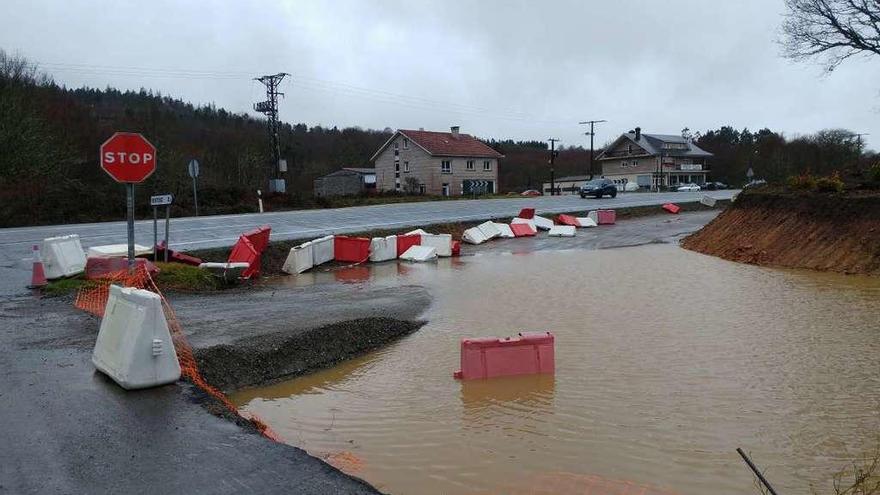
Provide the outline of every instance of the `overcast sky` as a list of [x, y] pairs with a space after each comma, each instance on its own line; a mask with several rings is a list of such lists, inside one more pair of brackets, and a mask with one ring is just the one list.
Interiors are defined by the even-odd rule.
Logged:
[[864, 139], [874, 149], [880, 148], [880, 58], [851, 60], [827, 76], [818, 65], [793, 63], [781, 57], [777, 41], [783, 10], [783, 0], [543, 1], [298, 1], [229, 2], [152, 1], [3, 0], [0, 9], [0, 48], [21, 54], [37, 62], [59, 82], [71, 86], [147, 87], [196, 103], [212, 103], [236, 112], [250, 111], [252, 103], [264, 98], [264, 88], [250, 77], [283, 71], [292, 74], [282, 85], [281, 120], [312, 125], [444, 129], [457, 124], [466, 132], [484, 137], [544, 140], [556, 136], [567, 145], [588, 144], [580, 120], [607, 119], [596, 132], [599, 145], [638, 125], [646, 132], [678, 134], [683, 127], [703, 131], [723, 125], [783, 131], [789, 137], [835, 126], [872, 134]]

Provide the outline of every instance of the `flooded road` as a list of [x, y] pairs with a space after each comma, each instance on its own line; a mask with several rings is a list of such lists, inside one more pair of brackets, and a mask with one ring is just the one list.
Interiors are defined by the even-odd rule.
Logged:
[[[369, 285], [423, 285], [433, 294], [433, 303], [423, 311], [426, 327], [387, 348], [316, 374], [233, 395], [233, 401], [264, 419], [284, 440], [321, 457], [329, 456], [382, 490], [394, 493], [583, 493], [587, 487], [633, 484], [657, 487], [644, 493], [719, 494], [755, 493], [750, 473], [734, 451], [743, 446], [781, 493], [807, 493], [811, 482], [824, 494], [832, 473], [875, 445], [880, 418], [880, 279], [768, 269], [723, 261], [666, 244], [606, 250], [543, 251], [521, 254], [490, 253], [427, 265], [383, 264], [293, 278], [295, 284], [351, 283]], [[451, 378], [458, 365], [460, 338], [548, 330], [556, 335], [556, 375], [460, 382]]]

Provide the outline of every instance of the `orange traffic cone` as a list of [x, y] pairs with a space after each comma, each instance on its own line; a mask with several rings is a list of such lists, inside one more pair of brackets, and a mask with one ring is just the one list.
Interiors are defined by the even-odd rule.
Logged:
[[38, 288], [46, 286], [48, 283], [45, 273], [43, 263], [40, 254], [39, 245], [33, 245], [33, 263], [32, 280], [30, 288]]

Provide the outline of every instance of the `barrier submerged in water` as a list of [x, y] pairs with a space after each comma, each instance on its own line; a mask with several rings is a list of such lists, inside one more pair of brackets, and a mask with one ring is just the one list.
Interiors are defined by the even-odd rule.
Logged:
[[494, 337], [461, 339], [461, 369], [453, 373], [454, 378], [465, 380], [517, 375], [545, 373], [550, 374], [555, 373], [555, 338], [551, 332], [524, 332], [515, 337], [500, 338]]

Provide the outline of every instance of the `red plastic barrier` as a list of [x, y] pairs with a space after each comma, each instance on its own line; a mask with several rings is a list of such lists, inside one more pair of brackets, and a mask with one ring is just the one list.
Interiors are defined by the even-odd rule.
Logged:
[[261, 265], [261, 255], [256, 250], [248, 238], [242, 235], [236, 244], [233, 248], [227, 261], [228, 263], [239, 262], [244, 262], [249, 263], [249, 267], [243, 271], [241, 277], [244, 278], [259, 277]]
[[529, 224], [521, 223], [515, 223], [509, 225], [515, 237], [519, 237], [536, 236], [536, 231]]
[[679, 213], [681, 207], [677, 205], [672, 203], [667, 203], [663, 205], [662, 204], [662, 208], [670, 213], [675, 214]]
[[528, 374], [544, 373], [551, 374], [555, 372], [555, 361], [554, 336], [549, 332], [537, 332], [535, 333], [520, 333], [518, 337], [501, 339], [496, 337], [467, 339], [461, 341], [461, 369], [453, 374], [456, 379], [475, 379]]
[[455, 240], [452, 243], [451, 250], [451, 254], [453, 257], [457, 257], [461, 255], [461, 241]]
[[[193, 266], [199, 266], [203, 261], [202, 259], [176, 251], [168, 249], [168, 259], [172, 262], [176, 262]], [[161, 241], [155, 248], [157, 260], [164, 260], [164, 253], [166, 250], [165, 241]]]
[[[99, 278], [107, 274], [128, 269], [128, 259], [123, 257], [103, 258], [105, 257], [88, 257], [85, 269], [85, 278], [90, 280]], [[158, 267], [147, 259], [141, 258], [135, 258], [135, 265], [136, 269], [144, 268], [151, 276], [155, 276], [159, 271]]]
[[242, 235], [247, 237], [259, 255], [265, 250], [268, 245], [271, 231], [271, 227], [269, 225], [265, 225], [245, 233]]
[[371, 240], [367, 238], [343, 236], [334, 236], [334, 260], [340, 262], [357, 263], [361, 263], [369, 259], [370, 247]]
[[603, 225], [614, 224], [616, 219], [616, 214], [615, 210], [597, 210], [597, 216], [598, 220], [597, 225]]
[[408, 250], [411, 246], [421, 245], [421, 235], [417, 234], [410, 235], [397, 235], [397, 256], [399, 257]]
[[564, 214], [560, 214], [557, 218], [557, 223], [563, 225], [567, 225], [571, 226], [580, 227], [580, 224], [574, 216]]
[[519, 214], [517, 218], [530, 219], [534, 218], [535, 213], [535, 209], [533, 208], [523, 208]]

